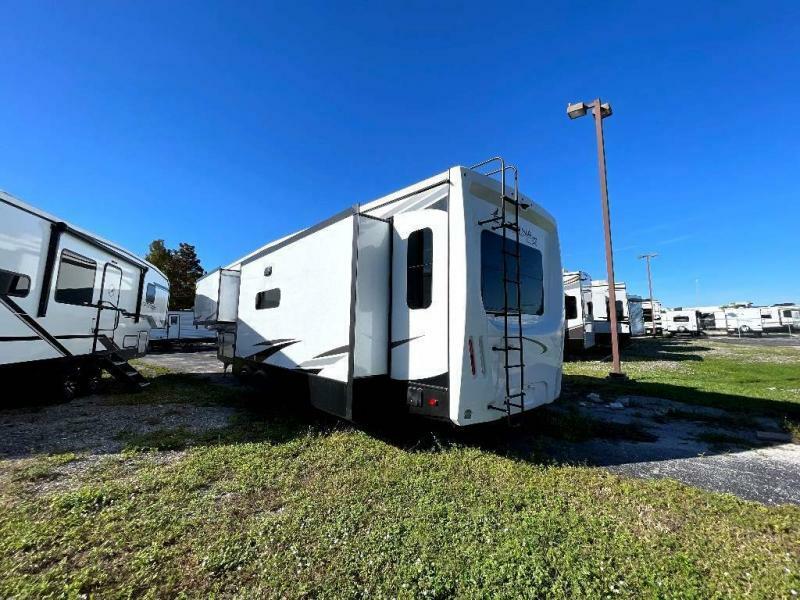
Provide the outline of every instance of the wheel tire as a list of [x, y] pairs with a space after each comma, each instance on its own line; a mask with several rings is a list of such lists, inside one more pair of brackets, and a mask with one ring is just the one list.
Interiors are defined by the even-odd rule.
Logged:
[[69, 402], [73, 400], [78, 396], [80, 385], [77, 377], [73, 374], [70, 374], [63, 377], [60, 383], [59, 395], [59, 399], [64, 402]]

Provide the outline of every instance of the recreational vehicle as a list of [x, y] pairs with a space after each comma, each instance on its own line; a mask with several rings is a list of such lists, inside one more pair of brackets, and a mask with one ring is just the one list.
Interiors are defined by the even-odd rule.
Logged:
[[781, 304], [768, 307], [761, 307], [761, 313], [762, 325], [765, 332], [781, 332], [796, 333], [800, 327], [800, 310], [797, 306], [785, 304]]
[[725, 312], [727, 328], [727, 333], [730, 335], [752, 334], [760, 337], [764, 332], [761, 309], [756, 307], [747, 307], [745, 308], [726, 308]]
[[643, 306], [643, 299], [639, 296], [630, 295], [628, 298], [629, 321], [630, 327], [630, 333], [632, 337], [641, 336], [645, 335], [645, 326]]
[[150, 339], [151, 345], [164, 345], [206, 342], [212, 342], [216, 340], [216, 332], [203, 325], [197, 325], [194, 310], [174, 310], [168, 311], [164, 327], [152, 329], [150, 333]]
[[662, 313], [663, 334], [670, 337], [677, 335], [688, 335], [696, 337], [702, 334], [702, 328], [698, 312], [694, 310], [667, 310]]
[[565, 347], [568, 352], [581, 352], [592, 348], [595, 344], [593, 325], [593, 306], [591, 288], [591, 278], [588, 273], [578, 271], [563, 273], [565, 316]]
[[[595, 340], [598, 345], [609, 346], [611, 335], [609, 311], [608, 282], [604, 280], [598, 280], [591, 283], [594, 318], [594, 326]], [[616, 298], [616, 312], [618, 336], [621, 344], [629, 343], [631, 337], [626, 283], [616, 282], [615, 286]]]
[[313, 406], [346, 419], [357, 420], [367, 413], [388, 416], [393, 406], [416, 415], [467, 425], [509, 417], [552, 401], [560, 394], [564, 325], [563, 289], [558, 233], [553, 217], [517, 189], [516, 169], [497, 158], [472, 168], [456, 167], [377, 200], [348, 209], [319, 224], [266, 245], [198, 281], [195, 311], [199, 322], [219, 330], [219, 358], [241, 376], [270, 378], [279, 375], [300, 374], [286, 394], [293, 398], [303, 388]]
[[663, 329], [662, 322], [662, 314], [665, 309], [662, 305], [660, 301], [656, 300], [651, 301], [648, 299], [643, 299], [641, 303], [642, 313], [642, 317], [644, 324], [645, 335], [652, 335], [654, 326], [656, 335], [661, 334]]
[[164, 325], [169, 291], [167, 279], [157, 268], [118, 246], [35, 208], [6, 193], [0, 192], [0, 354], [0, 375], [5, 383], [32, 381], [54, 386], [63, 397], [70, 398], [82, 388], [92, 388], [97, 381], [101, 367], [132, 386], [144, 386], [146, 381], [125, 361], [146, 352], [150, 328]]

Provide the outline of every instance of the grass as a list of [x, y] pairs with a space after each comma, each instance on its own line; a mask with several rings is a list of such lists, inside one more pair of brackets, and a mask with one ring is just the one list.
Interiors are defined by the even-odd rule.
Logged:
[[788, 419], [792, 423], [800, 422], [800, 347], [779, 347], [743, 346], [705, 339], [694, 342], [642, 339], [628, 348], [623, 355], [623, 370], [630, 376], [630, 381], [610, 381], [605, 378], [609, 370], [609, 363], [597, 360], [564, 363], [566, 392], [581, 393], [596, 391], [602, 393], [647, 395], [741, 412], [744, 418], [748, 415], [770, 415]]
[[[613, 475], [601, 469], [554, 464], [513, 450], [502, 427], [485, 433], [480, 444], [419, 423], [415, 428], [364, 430], [317, 415], [287, 411], [256, 396], [223, 428], [194, 434], [186, 429], [162, 429], [123, 438], [127, 451], [94, 459], [69, 454], [0, 461], [0, 598], [68, 597], [359, 597], [638, 598], [791, 597], [800, 590], [800, 506], [764, 506], [666, 480], [638, 480]], [[243, 403], [241, 392], [162, 372], [143, 395], [111, 395], [114, 403], [198, 403]], [[615, 438], [641, 435], [636, 429], [604, 432], [600, 424], [566, 411], [546, 423], [529, 422], [532, 435], [554, 427], [580, 439], [600, 435]], [[642, 370], [652, 384], [677, 386], [721, 399], [728, 383], [672, 374], [670, 379]], [[762, 360], [745, 365], [751, 379], [763, 379], [773, 364]], [[595, 380], [605, 365], [571, 365]], [[783, 395], [755, 399], [794, 403]], [[61, 485], [37, 486], [53, 477]], [[733, 395], [744, 405], [745, 389]]]

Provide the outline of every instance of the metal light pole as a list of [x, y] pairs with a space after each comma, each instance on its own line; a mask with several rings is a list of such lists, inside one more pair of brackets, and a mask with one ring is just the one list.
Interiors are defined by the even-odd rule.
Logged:
[[613, 254], [609, 206], [608, 199], [602, 119], [612, 115], [612, 110], [609, 103], [604, 103], [599, 98], [587, 103], [582, 102], [567, 105], [567, 113], [570, 119], [575, 119], [585, 115], [590, 108], [594, 116], [597, 141], [598, 166], [600, 183], [601, 200], [604, 228], [607, 274], [609, 294], [609, 312], [612, 353], [612, 370], [609, 376], [624, 378], [621, 368], [620, 359], [616, 304], [616, 292], [613, 262]]
[[653, 291], [651, 273], [651, 267], [650, 263], [651, 259], [659, 255], [656, 253], [651, 253], [638, 256], [639, 259], [646, 259], [647, 273], [648, 278], [649, 292], [651, 307], [651, 316], [652, 336], [657, 338], [655, 322], [655, 312]]

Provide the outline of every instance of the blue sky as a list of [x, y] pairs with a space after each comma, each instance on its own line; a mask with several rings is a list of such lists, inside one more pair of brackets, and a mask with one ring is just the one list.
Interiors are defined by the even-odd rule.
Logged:
[[153, 238], [194, 243], [207, 270], [223, 264], [276, 237], [314, 223], [347, 206], [369, 200], [457, 164], [470, 164], [499, 153], [520, 166], [522, 187], [558, 218], [565, 266], [605, 278], [593, 128], [589, 119], [570, 122], [565, 115], [566, 102], [601, 97], [612, 102], [615, 114], [605, 123], [617, 276], [634, 292], [646, 294], [645, 266], [635, 257], [645, 251], [660, 253], [653, 263], [656, 294], [671, 306], [745, 299], [765, 303], [800, 299], [800, 120], [793, 104], [800, 96], [800, 4], [784, 2], [557, 4], [491, 6], [484, 3], [380, 3], [24, 2], [1, 2], [4, 29], [0, 41], [0, 188], [141, 253]]

